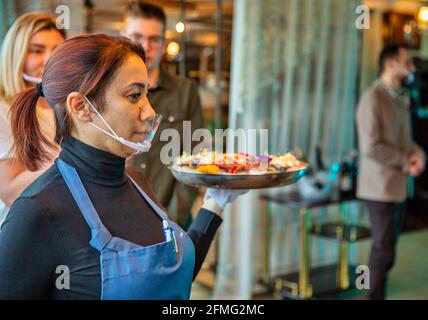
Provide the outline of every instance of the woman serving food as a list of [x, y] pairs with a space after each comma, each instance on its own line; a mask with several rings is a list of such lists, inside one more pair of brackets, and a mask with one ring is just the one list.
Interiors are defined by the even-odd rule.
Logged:
[[[209, 189], [204, 205], [187, 232], [170, 220], [144, 179], [125, 169], [125, 159], [133, 154], [148, 151], [160, 120], [147, 100], [148, 80], [144, 51], [140, 46], [123, 38], [116, 38], [105, 35], [83, 35], [69, 39], [57, 48], [46, 64], [41, 83], [19, 95], [11, 107], [11, 118], [15, 155], [26, 167], [37, 170], [50, 160], [50, 150], [56, 146], [43, 135], [37, 118], [36, 105], [40, 97], [44, 97], [55, 112], [56, 124], [55, 140], [61, 147], [62, 151], [51, 167], [28, 187], [13, 204], [0, 234], [0, 299], [189, 299], [192, 281], [200, 269], [214, 235], [222, 220], [219, 215], [226, 204], [238, 197], [244, 191], [218, 190]], [[61, 270], [67, 270], [68, 286], [61, 285]]]

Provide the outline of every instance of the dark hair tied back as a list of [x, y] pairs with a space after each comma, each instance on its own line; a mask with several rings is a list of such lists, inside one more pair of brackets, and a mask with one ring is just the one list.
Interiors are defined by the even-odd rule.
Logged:
[[35, 87], [36, 94], [41, 97], [44, 97], [43, 89], [42, 87], [42, 83], [37, 83]]

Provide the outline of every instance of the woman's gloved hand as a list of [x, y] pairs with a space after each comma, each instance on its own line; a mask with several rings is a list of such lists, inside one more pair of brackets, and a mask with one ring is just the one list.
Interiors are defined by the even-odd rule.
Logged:
[[229, 203], [234, 201], [237, 197], [248, 192], [250, 190], [236, 190], [220, 189], [208, 188], [205, 194], [204, 201], [206, 201], [210, 198], [212, 198], [223, 211], [225, 207], [228, 203]]

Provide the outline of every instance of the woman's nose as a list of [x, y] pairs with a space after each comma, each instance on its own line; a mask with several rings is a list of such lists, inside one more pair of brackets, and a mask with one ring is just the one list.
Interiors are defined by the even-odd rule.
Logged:
[[143, 121], [147, 120], [147, 119], [152, 117], [155, 116], [156, 112], [155, 111], [151, 105], [150, 102], [147, 101], [147, 103], [141, 110], [140, 115], [140, 119]]

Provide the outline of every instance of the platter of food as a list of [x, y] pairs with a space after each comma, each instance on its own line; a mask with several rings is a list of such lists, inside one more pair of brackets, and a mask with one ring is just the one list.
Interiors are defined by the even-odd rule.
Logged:
[[170, 169], [173, 175], [176, 179], [184, 184], [195, 187], [205, 186], [203, 187], [226, 189], [256, 189], [278, 187], [296, 183], [307, 171], [309, 165], [297, 159], [292, 153], [287, 153], [279, 156], [271, 155], [253, 156], [242, 153], [221, 153], [202, 151], [203, 152], [193, 155], [184, 154], [176, 159]]

